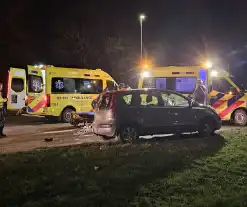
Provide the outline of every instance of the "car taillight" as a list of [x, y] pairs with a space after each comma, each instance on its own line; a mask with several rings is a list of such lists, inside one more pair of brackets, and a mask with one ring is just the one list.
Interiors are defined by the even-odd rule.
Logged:
[[46, 107], [50, 107], [50, 94], [47, 94], [45, 97], [45, 103]]
[[6, 94], [5, 95], [7, 94], [7, 98], [10, 98], [10, 94], [11, 82], [10, 75], [10, 71], [8, 71], [8, 75], [7, 80], [8, 78], [7, 83], [7, 93], [5, 90]]
[[25, 96], [25, 104], [27, 107], [28, 103], [28, 96]]
[[116, 101], [116, 99], [115, 95], [112, 95], [111, 103], [110, 104], [110, 108], [113, 114], [114, 117], [115, 115]]

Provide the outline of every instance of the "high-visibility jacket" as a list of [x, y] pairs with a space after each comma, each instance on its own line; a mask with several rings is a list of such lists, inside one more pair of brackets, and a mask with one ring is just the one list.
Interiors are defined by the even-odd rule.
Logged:
[[0, 127], [2, 127], [4, 121], [6, 116], [6, 110], [4, 108], [4, 103], [8, 100], [4, 98], [1, 96], [1, 93], [0, 95]]
[[141, 105], [158, 105], [158, 101], [157, 97], [153, 96], [152, 97], [152, 101], [151, 102], [147, 102], [147, 99], [148, 95], [146, 94], [142, 94], [140, 95], [141, 97]]
[[1, 93], [0, 95], [0, 108], [3, 108], [5, 102], [7, 102], [7, 99], [2, 97]]

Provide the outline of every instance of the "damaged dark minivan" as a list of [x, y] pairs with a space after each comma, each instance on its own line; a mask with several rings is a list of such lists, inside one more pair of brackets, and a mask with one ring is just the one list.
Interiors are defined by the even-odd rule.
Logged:
[[179, 93], [167, 90], [159, 89], [136, 89], [132, 90], [110, 92], [103, 95], [96, 110], [93, 125], [93, 132], [105, 139], [111, 139], [116, 137], [120, 138], [122, 142], [132, 142], [137, 141], [140, 136], [159, 134], [174, 134], [178, 135], [187, 132], [198, 132], [202, 136], [210, 136], [217, 130], [221, 128], [221, 119], [214, 109], [211, 107], [202, 105]]

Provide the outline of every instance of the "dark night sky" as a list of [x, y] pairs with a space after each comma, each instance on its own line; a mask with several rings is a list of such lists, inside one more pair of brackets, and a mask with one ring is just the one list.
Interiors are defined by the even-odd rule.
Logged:
[[[140, 40], [140, 29], [137, 16], [140, 12], [144, 12], [149, 18], [144, 23], [144, 44], [148, 45], [154, 42], [159, 44], [163, 49], [156, 53], [157, 63], [163, 65], [175, 65], [181, 63], [190, 63], [198, 58], [198, 54], [215, 58], [219, 65], [229, 66], [233, 74], [237, 77], [244, 77], [247, 73], [245, 72], [247, 56], [247, 14], [246, 10], [247, 6], [247, 1], [241, 0], [131, 0], [120, 1], [118, 0], [80, 0], [61, 1], [55, 0], [45, 1], [38, 0], [34, 1], [28, 0], [10, 1], [0, 7], [0, 38], [1, 60], [0, 58], [1, 72], [6, 70], [10, 65], [17, 66], [23, 66], [29, 64], [34, 64], [40, 62], [57, 65], [81, 65], [70, 60], [66, 61], [54, 52], [54, 42], [63, 35], [65, 31], [69, 31], [73, 26], [78, 24], [84, 27], [88, 36], [95, 41], [101, 41], [96, 37], [107, 36], [119, 36], [125, 38], [134, 47], [139, 48]], [[106, 63], [102, 66], [106, 71], [110, 71]], [[238, 78], [242, 83], [244, 78]]]

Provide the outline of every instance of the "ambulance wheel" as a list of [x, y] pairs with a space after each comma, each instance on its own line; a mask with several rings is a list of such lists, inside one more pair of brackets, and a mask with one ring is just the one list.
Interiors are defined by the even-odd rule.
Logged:
[[244, 126], [247, 124], [247, 115], [245, 111], [246, 110], [238, 109], [240, 110], [236, 110], [234, 113], [233, 117], [233, 121], [235, 125]]
[[72, 116], [72, 112], [76, 111], [71, 108], [65, 108], [62, 113], [61, 117], [63, 122], [70, 123]]

